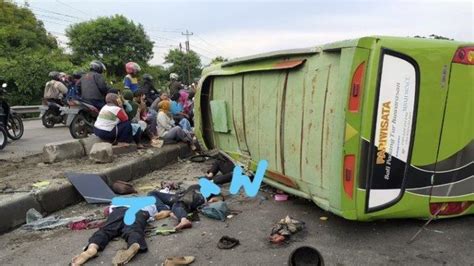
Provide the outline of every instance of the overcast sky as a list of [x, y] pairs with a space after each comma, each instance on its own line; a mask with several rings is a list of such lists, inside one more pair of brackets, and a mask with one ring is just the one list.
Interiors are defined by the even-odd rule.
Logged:
[[[425, 0], [409, 1], [268, 1], [261, 0], [245, 1], [158, 1], [88, 0], [84, 1], [70, 0], [30, 0], [29, 3], [37, 17], [44, 21], [47, 30], [58, 36], [64, 46], [67, 41], [63, 34], [67, 25], [101, 16], [109, 16], [115, 14], [122, 14], [137, 23], [142, 23], [150, 37], [155, 43], [153, 64], [163, 64], [163, 56], [171, 47], [177, 47], [181, 41], [184, 47], [185, 36], [180, 34], [187, 29], [195, 34], [190, 37], [191, 48], [200, 54], [204, 64], [208, 63], [210, 59], [219, 55], [229, 58], [244, 56], [273, 50], [308, 47], [335, 41], [371, 35], [413, 36], [418, 35], [427, 36], [433, 33], [464, 41], [474, 41], [474, 10], [473, 1], [460, 1], [456, 0], [436, 1]], [[16, 0], [23, 5], [24, 1]]]

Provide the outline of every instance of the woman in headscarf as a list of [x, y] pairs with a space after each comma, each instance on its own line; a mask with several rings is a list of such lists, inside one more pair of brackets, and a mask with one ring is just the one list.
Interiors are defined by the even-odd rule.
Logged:
[[139, 128], [135, 134], [133, 134], [132, 126], [126, 113], [122, 107], [122, 103], [118, 94], [112, 93], [108, 93], [106, 96], [106, 105], [102, 108], [94, 125], [94, 134], [103, 140], [113, 143], [122, 142], [130, 143], [134, 140], [141, 149], [142, 145], [139, 144], [140, 140], [141, 132]]
[[164, 100], [158, 104], [159, 111], [157, 117], [157, 131], [159, 137], [166, 141], [181, 141], [190, 144], [193, 151], [195, 148], [192, 142], [192, 137], [181, 128], [179, 126], [175, 126], [174, 121], [171, 115], [170, 110], [170, 105], [171, 105], [170, 101]]
[[184, 103], [188, 100], [183, 98], [188, 97], [187, 93], [183, 91], [180, 92], [175, 94], [170, 98], [171, 100], [170, 112], [174, 119], [177, 124], [183, 129], [187, 132], [192, 132], [191, 125], [189, 120], [189, 116], [186, 112], [185, 114]]

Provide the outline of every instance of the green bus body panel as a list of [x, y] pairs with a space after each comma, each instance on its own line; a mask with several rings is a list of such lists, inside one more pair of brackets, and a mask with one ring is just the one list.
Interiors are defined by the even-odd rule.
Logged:
[[[406, 190], [398, 203], [379, 211], [366, 213], [366, 192], [359, 180], [367, 180], [359, 176], [361, 167], [361, 141], [371, 141], [380, 61], [383, 49], [392, 50], [411, 58], [418, 64], [420, 72], [416, 122], [414, 126], [415, 134], [412, 141], [411, 165], [419, 167], [432, 165], [451, 156], [470, 143], [473, 138], [473, 115], [472, 103], [473, 83], [473, 66], [450, 64], [458, 46], [466, 45], [456, 42], [419, 39], [386, 37], [365, 37], [359, 39], [333, 43], [312, 49], [318, 53], [300, 54], [283, 54], [270, 58], [251, 57], [251, 61], [236, 62], [227, 66], [215, 65], [204, 70], [195, 99], [195, 129], [197, 138], [209, 149], [217, 148], [251, 169], [255, 169], [256, 163], [261, 160], [268, 160], [270, 171], [288, 177], [296, 186], [290, 187], [267, 176], [264, 181], [273, 186], [295, 195], [312, 200], [320, 207], [348, 219], [359, 220], [411, 217], [427, 218], [431, 216], [429, 208], [430, 196]], [[353, 113], [347, 110], [348, 101], [353, 73], [361, 63], [365, 64], [360, 111]], [[222, 130], [207, 130], [213, 126], [205, 122], [216, 115], [201, 112], [209, 102], [217, 100], [225, 102], [228, 132], [217, 132]], [[343, 182], [344, 155], [355, 155], [355, 179], [352, 198], [344, 191]], [[474, 201], [474, 193], [468, 195], [453, 197], [431, 197], [431, 202], [462, 201]], [[474, 213], [472, 205], [465, 213]], [[295, 62], [301, 62], [284, 66], [286, 62]]]

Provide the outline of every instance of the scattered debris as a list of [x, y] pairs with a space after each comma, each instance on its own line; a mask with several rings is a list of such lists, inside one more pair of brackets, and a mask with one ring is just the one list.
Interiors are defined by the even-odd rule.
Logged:
[[323, 216], [319, 218], [321, 219], [320, 220], [324, 221], [328, 220], [328, 217], [324, 216]]
[[231, 249], [236, 246], [240, 244], [240, 242], [238, 239], [227, 236], [222, 236], [217, 245], [218, 248], [221, 249]]
[[37, 189], [41, 189], [47, 187], [50, 183], [50, 181], [39, 181], [41, 182], [34, 183], [32, 186]]
[[275, 201], [287, 201], [288, 199], [288, 195], [286, 194], [275, 194], [274, 197]]
[[84, 220], [84, 217], [80, 217], [62, 218], [58, 216], [52, 216], [44, 218], [38, 211], [32, 208], [27, 211], [26, 216], [27, 223], [21, 227], [25, 230], [35, 230], [33, 231], [42, 230], [53, 229], [58, 227], [65, 226], [72, 222]]
[[162, 189], [164, 189], [168, 188], [170, 190], [179, 190], [181, 187], [182, 182], [166, 181], [162, 181], [161, 184], [160, 183]]
[[279, 244], [283, 243], [286, 239], [287, 241], [291, 235], [302, 230], [304, 227], [304, 222], [294, 219], [289, 216], [284, 217], [286, 218], [280, 220], [272, 229], [271, 235], [270, 236], [270, 240], [272, 243]]

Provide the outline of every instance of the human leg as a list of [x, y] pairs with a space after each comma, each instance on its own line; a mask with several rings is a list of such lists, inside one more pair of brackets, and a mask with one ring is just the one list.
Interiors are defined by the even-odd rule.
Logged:
[[116, 138], [117, 142], [122, 142], [131, 143], [133, 140], [133, 132], [132, 127], [130, 121], [123, 121], [125, 122], [120, 122], [112, 131], [116, 130], [117, 134]]
[[147, 224], [147, 220], [150, 218], [148, 212], [144, 211], [138, 211], [135, 216], [135, 222], [131, 225], [124, 225], [122, 232], [122, 236], [127, 242], [129, 248], [133, 243], [138, 243], [140, 251], [147, 251], [147, 245], [145, 239], [145, 229]]
[[88, 244], [82, 253], [72, 259], [71, 265], [81, 265], [88, 261], [91, 258], [97, 255], [98, 251], [103, 250], [109, 242], [110, 240], [119, 235], [122, 228], [124, 226], [123, 219], [126, 209], [124, 208], [117, 208], [108, 217], [104, 226], [94, 233], [89, 240]]

